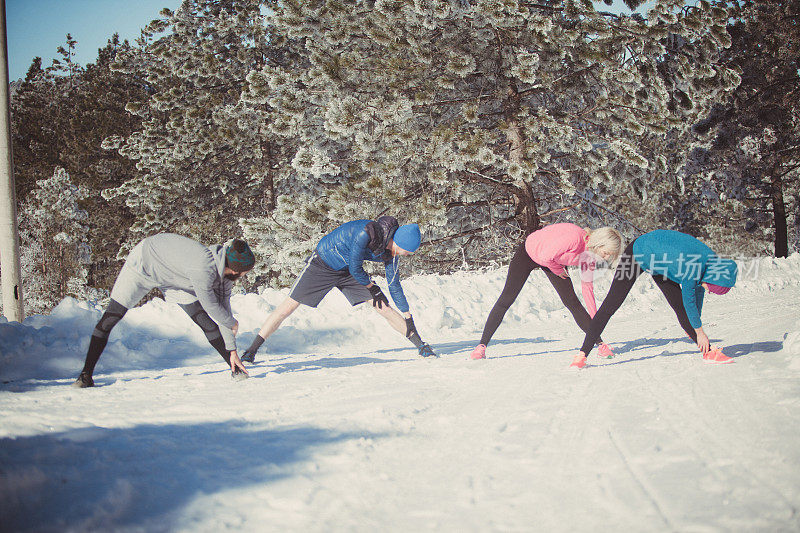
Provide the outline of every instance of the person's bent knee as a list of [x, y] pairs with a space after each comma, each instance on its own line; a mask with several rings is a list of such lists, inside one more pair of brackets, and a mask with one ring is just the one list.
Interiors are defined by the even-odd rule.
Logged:
[[191, 317], [196, 324], [201, 328], [208, 339], [213, 340], [221, 337], [221, 333], [218, 326], [208, 314], [205, 310], [202, 310]]
[[92, 335], [99, 338], [105, 339], [109, 337], [111, 331], [119, 321], [121, 321], [128, 309], [112, 299], [108, 307], [95, 327]]
[[201, 328], [209, 341], [213, 341], [222, 337], [218, 324], [211, 318], [199, 302], [198, 300], [189, 304], [179, 304], [182, 309], [187, 313], [193, 322]]
[[496, 309], [501, 309], [505, 311], [507, 311], [516, 299], [506, 299], [501, 297], [495, 304], [494, 307]]

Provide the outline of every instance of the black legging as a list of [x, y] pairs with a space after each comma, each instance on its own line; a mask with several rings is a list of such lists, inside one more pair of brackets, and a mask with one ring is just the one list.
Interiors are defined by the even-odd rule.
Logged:
[[[82, 373], [92, 375], [96, 365], [107, 343], [110, 332], [129, 310], [116, 301], [111, 299], [108, 307], [94, 329], [90, 342]], [[229, 365], [230, 363], [230, 352], [225, 348], [225, 344], [218, 326], [197, 301], [189, 305], [180, 304], [180, 306], [204, 332], [209, 342]]]
[[[621, 256], [609, 291], [603, 302], [592, 321], [580, 351], [588, 355], [603, 331], [612, 315], [617, 311], [629, 293], [637, 278], [644, 272], [639, 263], [635, 261], [633, 254], [634, 239], [626, 248]], [[689, 320], [683, 305], [681, 289], [679, 284], [659, 274], [655, 274], [651, 276], [676, 314], [681, 326], [693, 341], [697, 343], [697, 335]]]
[[226, 349], [219, 327], [203, 308], [198, 300], [190, 304], [178, 304], [203, 331], [212, 347], [219, 353], [226, 363], [230, 365], [230, 351]]
[[483, 331], [480, 344], [487, 345], [502, 321], [507, 311], [516, 299], [530, 274], [536, 268], [542, 269], [559, 296], [561, 300], [571, 313], [578, 326], [586, 333], [592, 320], [576, 295], [571, 280], [559, 277], [547, 268], [540, 265], [533, 261], [527, 252], [523, 241], [517, 249], [510, 263], [505, 285], [501, 294], [490, 313]]
[[108, 341], [109, 334], [116, 324], [122, 320], [128, 309], [115, 300], [111, 298], [109, 305], [102, 316], [100, 320], [96, 325], [91, 337], [89, 346], [82, 373], [91, 376], [98, 361]]

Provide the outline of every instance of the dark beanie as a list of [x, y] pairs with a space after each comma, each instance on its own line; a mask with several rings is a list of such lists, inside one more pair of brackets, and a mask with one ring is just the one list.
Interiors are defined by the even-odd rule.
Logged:
[[255, 257], [249, 246], [245, 241], [238, 239], [234, 239], [230, 246], [226, 249], [226, 265], [236, 272], [243, 272], [251, 270], [255, 264]]

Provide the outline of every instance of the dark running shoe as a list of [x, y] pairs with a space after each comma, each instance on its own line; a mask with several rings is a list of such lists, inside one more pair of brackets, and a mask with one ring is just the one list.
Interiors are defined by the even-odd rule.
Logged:
[[438, 357], [432, 349], [429, 344], [425, 343], [424, 343], [418, 348], [419, 352], [419, 355], [423, 357]]
[[248, 350], [244, 352], [240, 358], [240, 360], [244, 362], [251, 363], [251, 364], [255, 362], [255, 352], [251, 352]]
[[79, 388], [84, 388], [93, 387], [94, 385], [93, 379], [91, 375], [87, 373], [82, 372], [77, 379], [72, 385], [72, 387]]

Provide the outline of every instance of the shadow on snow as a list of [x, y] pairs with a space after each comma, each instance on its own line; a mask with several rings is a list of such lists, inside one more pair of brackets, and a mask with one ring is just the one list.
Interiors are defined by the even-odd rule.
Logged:
[[3, 530], [104, 530], [125, 528], [169, 530], [182, 509], [196, 498], [234, 489], [266, 484], [295, 474], [295, 465], [312, 458], [319, 448], [359, 438], [380, 438], [380, 435], [365, 433], [343, 433], [311, 427], [256, 429], [240, 422], [188, 425], [143, 425], [125, 429], [83, 428], [52, 435], [0, 439], [0, 516]]
[[[678, 352], [672, 352], [666, 351], [659, 353], [635, 358], [616, 361], [600, 365], [591, 366], [609, 366], [636, 362], [659, 357], [669, 357], [685, 355], [696, 355], [700, 357], [699, 348], [686, 337], [668, 339], [642, 339], [628, 342], [614, 351], [618, 355], [639, 349], [654, 348], [668, 345], [675, 342], [683, 341], [691, 345], [691, 349]], [[783, 343], [775, 341], [762, 341], [760, 342], [733, 345], [722, 348], [724, 354], [734, 359], [755, 353], [779, 352], [783, 347]], [[712, 344], [720, 341], [712, 339]]]
[[[479, 341], [471, 340], [466, 341], [460, 341], [440, 343], [431, 342], [431, 346], [439, 356], [454, 355], [464, 352], [469, 354]], [[493, 340], [490, 346], [495, 347], [501, 345], [511, 345], [521, 343], [540, 343], [553, 342], [552, 340], [541, 337], [535, 338], [522, 338]], [[408, 347], [377, 350], [373, 352], [377, 354], [404, 351], [415, 351], [414, 346]], [[533, 354], [514, 354], [503, 357], [513, 357], [527, 355], [535, 355]]]
[[730, 357], [736, 358], [758, 352], [762, 352], [766, 353], [779, 351], [783, 349], [783, 343], [775, 341], [762, 341], [760, 342], [732, 345], [723, 348], [723, 352]]
[[397, 363], [411, 360], [409, 359], [384, 359], [369, 357], [321, 357], [316, 359], [274, 364], [270, 372], [278, 373], [308, 371], [318, 370], [325, 368], [342, 368], [363, 365], [389, 363]]

